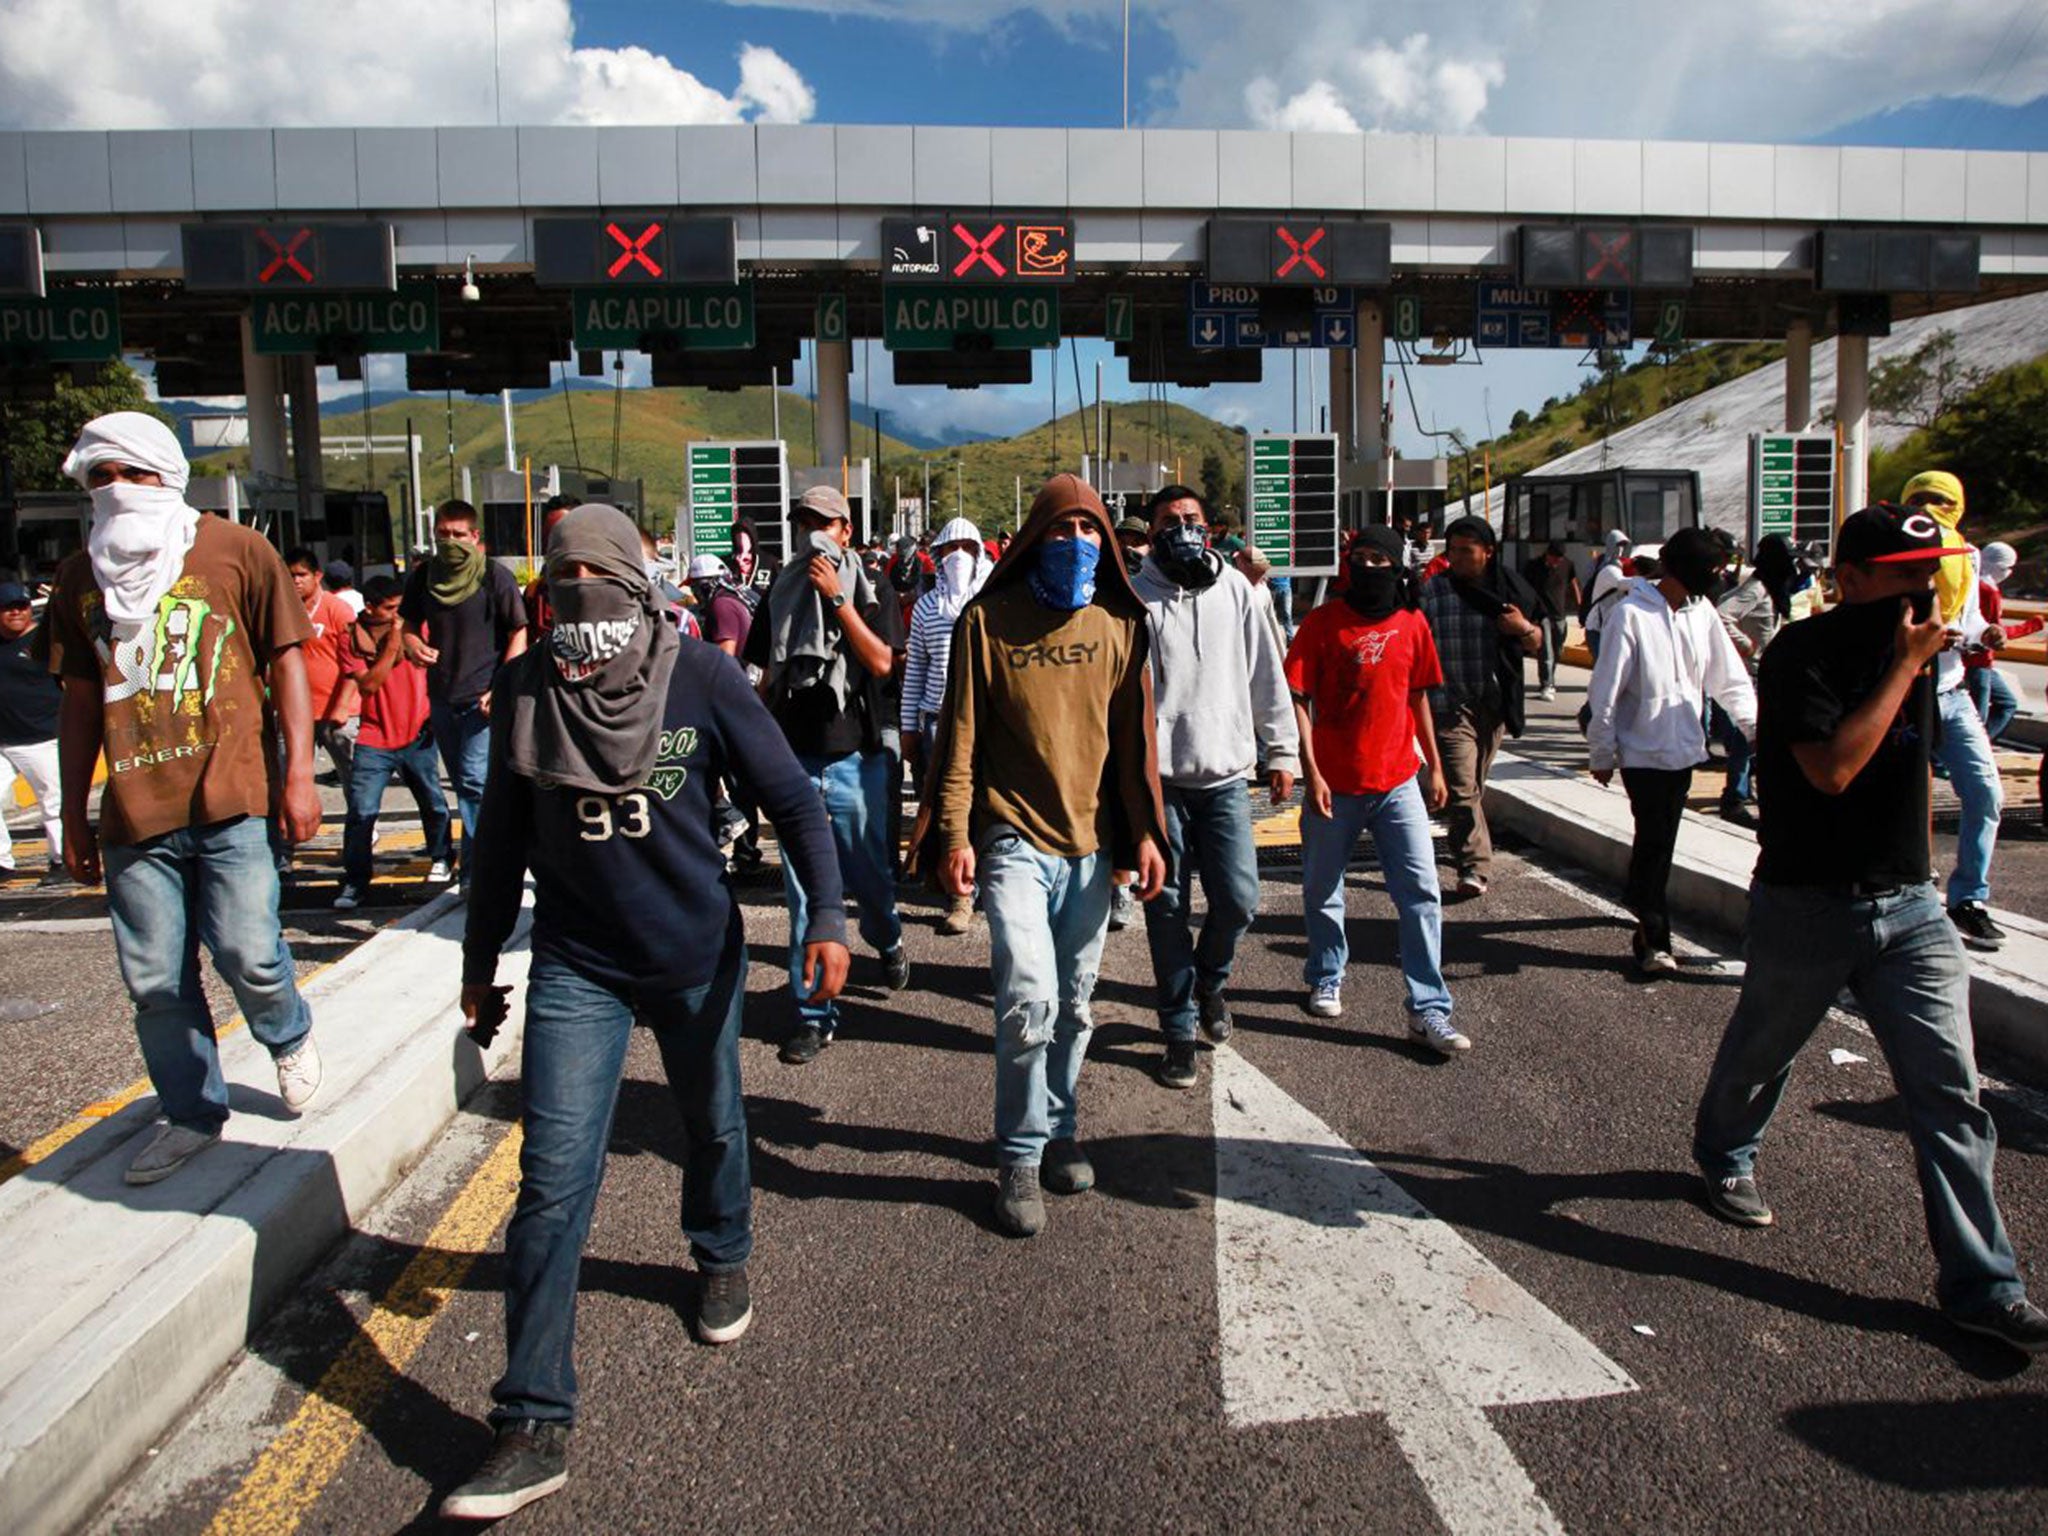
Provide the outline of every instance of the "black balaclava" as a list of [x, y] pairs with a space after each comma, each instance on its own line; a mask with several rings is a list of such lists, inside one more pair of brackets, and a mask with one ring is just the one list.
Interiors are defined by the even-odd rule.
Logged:
[[[1402, 564], [1406, 546], [1399, 533], [1388, 527], [1372, 526], [1361, 530], [1353, 542], [1348, 560], [1345, 600], [1361, 617], [1373, 622], [1386, 619], [1399, 609], [1409, 606], [1408, 574]], [[1357, 556], [1365, 548], [1384, 554], [1391, 563], [1385, 567], [1366, 565]]]

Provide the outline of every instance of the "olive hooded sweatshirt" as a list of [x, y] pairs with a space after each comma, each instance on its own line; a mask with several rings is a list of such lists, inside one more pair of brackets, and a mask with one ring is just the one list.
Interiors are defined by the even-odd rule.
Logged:
[[[1077, 476], [1063, 473], [1044, 485], [1011, 546], [957, 622], [937, 751], [936, 828], [941, 852], [975, 846], [989, 825], [1007, 824], [1043, 853], [1074, 859], [1107, 849], [1116, 868], [1133, 868], [1138, 841], [1150, 836], [1163, 853], [1167, 846], [1157, 767], [1145, 610], [1117, 556], [1111, 523], [1096, 492]], [[1087, 516], [1101, 534], [1094, 600], [1069, 613], [1047, 607], [1034, 596], [1029, 579], [1050, 524], [1077, 511]]]

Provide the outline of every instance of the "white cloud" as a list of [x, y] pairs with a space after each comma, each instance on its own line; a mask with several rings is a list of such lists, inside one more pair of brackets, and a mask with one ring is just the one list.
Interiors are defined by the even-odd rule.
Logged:
[[1326, 81], [1317, 80], [1284, 101], [1279, 100], [1279, 89], [1271, 79], [1263, 76], [1254, 79], [1245, 89], [1245, 99], [1250, 119], [1259, 127], [1287, 131], [1358, 131], [1361, 125], [1344, 104], [1336, 88]]
[[1347, 51], [1336, 59], [1338, 80], [1318, 77], [1282, 101], [1278, 83], [1264, 74], [1253, 79], [1244, 90], [1248, 113], [1258, 126], [1285, 130], [1358, 131], [1362, 129], [1470, 132], [1479, 125], [1490, 91], [1506, 81], [1505, 67], [1492, 57], [1451, 58], [1440, 55], [1427, 34], [1416, 33], [1395, 46], [1381, 41]]
[[425, 7], [405, 0], [336, 0], [318, 5], [249, 0], [0, 0], [0, 123], [33, 128], [146, 128], [258, 124], [263, 126], [521, 123], [700, 123], [805, 120], [815, 113], [815, 94], [796, 69], [771, 49], [745, 45], [729, 92], [644, 47], [578, 48], [568, 0], [464, 0]]

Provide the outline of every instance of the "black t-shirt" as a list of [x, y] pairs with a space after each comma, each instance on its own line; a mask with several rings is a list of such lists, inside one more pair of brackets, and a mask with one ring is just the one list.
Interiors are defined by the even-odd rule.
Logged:
[[427, 640], [440, 654], [427, 670], [429, 696], [432, 701], [460, 706], [473, 703], [489, 690], [511, 634], [527, 625], [527, 615], [519, 589], [508, 571], [494, 560], [488, 564], [484, 584], [462, 603], [449, 607], [434, 599], [428, 590], [429, 566], [423, 560], [411, 573], [401, 602], [400, 615], [411, 624], [424, 626]]
[[1787, 886], [1925, 884], [1930, 878], [1930, 755], [1936, 731], [1933, 685], [1924, 674], [1915, 681], [1878, 750], [1841, 795], [1825, 795], [1808, 781], [1791, 750], [1796, 744], [1826, 741], [1879, 685], [1892, 660], [1888, 634], [1873, 644], [1869, 627], [1850, 605], [1784, 627], [1763, 655], [1759, 671], [1756, 752], [1760, 821], [1758, 879]]
[[15, 640], [0, 640], [0, 746], [21, 745], [52, 740], [57, 736], [61, 687], [44, 662], [36, 659], [31, 650], [39, 632], [34, 627]]
[[1545, 557], [1539, 556], [1524, 568], [1524, 576], [1541, 600], [1544, 613], [1527, 615], [1533, 619], [1542, 618], [1563, 619], [1572, 612], [1571, 587], [1574, 571], [1569, 560], [1561, 560], [1553, 567]]
[[[895, 672], [877, 679], [853, 655], [835, 615], [828, 611], [827, 619], [836, 629], [836, 642], [845, 653], [852, 684], [845, 706], [837, 704], [828, 688], [812, 687], [792, 695], [784, 693], [772, 678], [766, 700], [794, 752], [802, 757], [835, 757], [854, 752], [874, 752], [883, 746], [882, 731], [896, 727], [900, 710], [900, 684]], [[906, 645], [903, 623], [893, 593], [881, 593], [861, 613], [869, 628], [900, 656]], [[739, 659], [766, 672], [770, 670], [774, 624], [764, 604], [755, 616]]]

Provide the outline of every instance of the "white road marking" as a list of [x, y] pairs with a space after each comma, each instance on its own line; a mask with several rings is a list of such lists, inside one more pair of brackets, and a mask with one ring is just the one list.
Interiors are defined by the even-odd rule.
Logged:
[[1437, 1219], [1321, 1121], [1228, 1047], [1212, 1056], [1219, 1315], [1225, 1412], [1233, 1426], [1382, 1413], [1445, 1525], [1453, 1533], [1562, 1533], [1562, 1526], [1483, 1411], [1489, 1406], [1606, 1396], [1638, 1389], [1626, 1372], [1503, 1273], [1449, 1225]]

